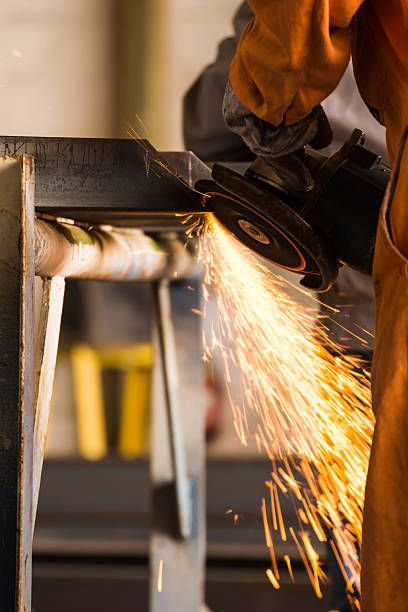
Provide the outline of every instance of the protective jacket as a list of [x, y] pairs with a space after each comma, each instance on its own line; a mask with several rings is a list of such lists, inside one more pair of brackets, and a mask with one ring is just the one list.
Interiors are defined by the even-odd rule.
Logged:
[[248, 0], [255, 16], [244, 32], [230, 70], [230, 82], [239, 100], [259, 117], [275, 125], [296, 123], [305, 117], [337, 86], [352, 54], [356, 79], [363, 98], [373, 113], [387, 129], [387, 145], [391, 164], [396, 166], [392, 183], [382, 209], [378, 231], [373, 275], [377, 307], [376, 335], [373, 376], [373, 407], [377, 418], [366, 491], [363, 532], [362, 571], [362, 612], [405, 612], [408, 608], [408, 583], [406, 575], [408, 564], [408, 382], [408, 149], [401, 137], [408, 122], [408, 0], [269, 0]]

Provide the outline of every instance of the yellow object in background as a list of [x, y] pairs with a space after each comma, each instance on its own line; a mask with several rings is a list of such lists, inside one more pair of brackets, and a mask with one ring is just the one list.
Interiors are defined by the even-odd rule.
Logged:
[[77, 422], [78, 442], [78, 447], [80, 455], [89, 460], [99, 460], [107, 453], [107, 445], [102, 383], [100, 363], [97, 353], [89, 346], [84, 344], [74, 345], [71, 351], [71, 359], [73, 376], [75, 409]]
[[108, 451], [103, 392], [102, 369], [118, 370], [124, 373], [124, 382], [121, 402], [118, 447], [119, 455], [129, 459], [138, 456], [145, 448], [148, 431], [148, 421], [150, 402], [150, 384], [153, 359], [153, 350], [151, 344], [141, 344], [122, 347], [113, 347], [96, 350], [85, 344], [79, 344], [71, 348], [71, 359], [73, 376], [75, 409], [77, 422], [78, 448], [80, 455], [86, 459], [93, 460], [101, 459]]
[[119, 453], [124, 457], [129, 459], [137, 456], [144, 450], [147, 437], [148, 427], [148, 420], [150, 400], [150, 369], [142, 368], [133, 368], [126, 375], [124, 386], [119, 434], [118, 449]]
[[136, 457], [145, 449], [148, 432], [150, 397], [151, 371], [153, 362], [153, 347], [149, 344], [139, 344], [134, 346], [105, 349], [99, 352], [102, 366], [106, 368], [121, 370], [125, 372], [125, 376], [121, 408], [118, 445], [118, 451], [125, 458], [130, 459]]

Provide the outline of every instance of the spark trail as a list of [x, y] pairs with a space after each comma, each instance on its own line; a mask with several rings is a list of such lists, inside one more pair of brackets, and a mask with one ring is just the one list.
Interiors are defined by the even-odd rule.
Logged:
[[[266, 452], [272, 462], [271, 481], [266, 483], [269, 490], [269, 504], [261, 500], [266, 542], [271, 554], [271, 567], [267, 571], [267, 576], [275, 588], [279, 588], [279, 574], [273, 542], [277, 535], [284, 541], [291, 537], [296, 546], [317, 595], [321, 597], [320, 580], [325, 579], [318, 556], [309, 538], [311, 530], [321, 542], [328, 540], [345, 578], [351, 604], [356, 610], [360, 609], [358, 598], [360, 566], [359, 561], [364, 493], [374, 422], [371, 406], [368, 375], [361, 371], [361, 361], [344, 355], [328, 338], [323, 327], [315, 325], [315, 317], [288, 296], [285, 290], [288, 282], [259, 264], [252, 252], [241, 244], [221, 226], [211, 214], [206, 214], [203, 221], [185, 217], [185, 224], [191, 224], [186, 235], [191, 236], [197, 229], [200, 236], [200, 259], [205, 268], [204, 297], [208, 299], [210, 291], [215, 292], [218, 314], [217, 323], [209, 338], [204, 338], [206, 357], [210, 359], [218, 349], [223, 359], [226, 383], [236, 431], [243, 445], [252, 436]], [[294, 526], [285, 523], [280, 501], [282, 495], [290, 497], [296, 510], [298, 524]], [[242, 382], [242, 394], [239, 402], [232, 394], [231, 369], [236, 369]], [[182, 177], [157, 154], [152, 160], [189, 187]], [[247, 411], [254, 411], [258, 417], [257, 431], [248, 430]], [[136, 131], [129, 125], [129, 135], [145, 148]], [[289, 557], [285, 554], [284, 559], [292, 579], [293, 575]]]
[[[217, 321], [205, 339], [206, 355], [209, 359], [218, 350], [225, 368], [225, 377], [236, 430], [243, 445], [253, 436], [272, 461], [271, 481], [267, 483], [269, 491], [262, 504], [266, 541], [271, 553], [271, 565], [268, 576], [274, 586], [279, 587], [279, 576], [274, 550], [273, 539], [278, 537], [282, 540], [292, 539], [303, 561], [316, 593], [320, 597], [320, 581], [324, 576], [318, 556], [311, 543], [309, 533], [313, 531], [320, 542], [331, 538], [331, 545], [339, 561], [347, 583], [351, 601], [357, 608], [356, 592], [359, 588], [359, 560], [357, 547], [360, 543], [364, 492], [374, 421], [370, 406], [370, 395], [367, 374], [361, 372], [361, 362], [341, 354], [341, 350], [330, 342], [322, 326], [316, 325], [315, 317], [286, 294], [284, 280], [259, 264], [255, 256], [220, 226], [212, 215], [208, 215], [201, 230], [200, 257], [205, 269], [204, 298], [216, 294]], [[291, 497], [295, 506], [298, 524], [286, 524], [280, 501], [282, 495]], [[243, 388], [240, 398], [234, 397], [231, 383], [233, 370], [237, 371]], [[255, 411], [258, 423], [257, 431], [249, 431], [247, 416], [249, 411]]]

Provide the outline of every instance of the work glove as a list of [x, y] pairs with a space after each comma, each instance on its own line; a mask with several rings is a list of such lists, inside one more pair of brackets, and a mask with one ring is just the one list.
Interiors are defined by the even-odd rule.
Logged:
[[308, 144], [315, 149], [322, 149], [331, 143], [333, 134], [323, 109], [320, 105], [315, 107], [309, 115], [297, 123], [290, 125], [281, 124], [277, 127], [255, 116], [237, 97], [228, 81], [223, 102], [223, 115], [226, 126], [232, 131], [240, 136], [252, 152], [269, 164], [280, 178], [293, 189], [297, 191], [310, 191], [314, 185], [312, 174], [304, 163], [304, 146]]

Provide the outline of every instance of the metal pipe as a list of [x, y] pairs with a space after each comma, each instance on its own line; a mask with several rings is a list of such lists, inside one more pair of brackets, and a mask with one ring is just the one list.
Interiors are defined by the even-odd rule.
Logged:
[[67, 222], [35, 219], [35, 270], [37, 275], [45, 277], [57, 276], [75, 278], [116, 281], [154, 280], [162, 278], [184, 278], [192, 275], [195, 265], [194, 260], [174, 235], [167, 235], [158, 243], [138, 228], [113, 228], [109, 226], [102, 226], [86, 228]]

